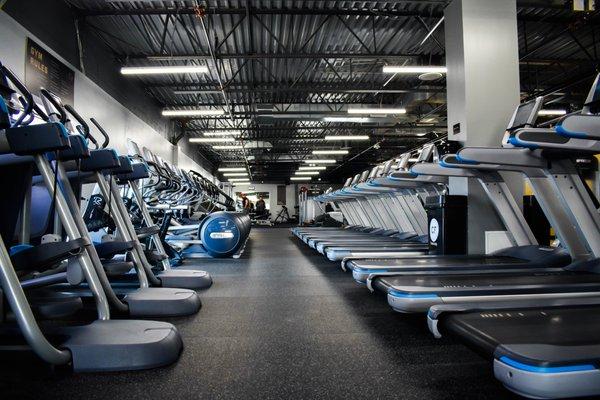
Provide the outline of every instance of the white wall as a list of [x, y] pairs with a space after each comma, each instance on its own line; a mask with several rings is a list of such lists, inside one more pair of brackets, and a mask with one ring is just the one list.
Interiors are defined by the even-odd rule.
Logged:
[[[110, 145], [122, 154], [127, 154], [127, 140], [130, 139], [136, 142], [140, 148], [147, 147], [155, 154], [185, 170], [194, 169], [213, 181], [213, 175], [198, 165], [177, 146], [173, 146], [165, 137], [167, 124], [165, 120], [165, 132], [158, 132], [118, 102], [93, 82], [49, 48], [44, 45], [43, 39], [35, 37], [4, 12], [0, 10], [0, 61], [14, 72], [20, 79], [24, 80], [25, 68], [26, 37], [30, 37], [47, 50], [54, 56], [75, 71], [74, 108], [86, 119], [93, 117], [101, 124], [110, 136]], [[96, 130], [91, 126], [93, 135]]]

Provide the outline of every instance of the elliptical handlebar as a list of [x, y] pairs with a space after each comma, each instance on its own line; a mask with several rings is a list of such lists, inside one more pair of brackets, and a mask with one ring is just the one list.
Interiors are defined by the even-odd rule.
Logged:
[[55, 109], [56, 113], [48, 113], [49, 120], [52, 116], [52, 114], [58, 115], [60, 123], [66, 124], [68, 119], [64, 107], [61, 103], [51, 92], [43, 88], [39, 90], [42, 96], [42, 100], [45, 102], [46, 106], [51, 105]]
[[106, 148], [108, 145], [110, 141], [109, 135], [106, 132], [102, 127], [94, 118], [90, 118], [90, 120], [100, 132], [103, 136], [104, 137], [104, 141], [101, 146], [101, 148]]

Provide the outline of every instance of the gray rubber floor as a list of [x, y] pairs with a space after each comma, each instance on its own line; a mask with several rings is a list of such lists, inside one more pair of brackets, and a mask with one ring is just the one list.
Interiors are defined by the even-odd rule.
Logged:
[[514, 397], [493, 379], [490, 365], [462, 345], [448, 340], [432, 339], [422, 315], [402, 315], [391, 311], [384, 298], [370, 293], [354, 282], [350, 276], [291, 236], [287, 228], [258, 228], [253, 230], [244, 256], [236, 260], [196, 260], [186, 265], [210, 271], [215, 281], [213, 287], [202, 293], [203, 309], [195, 317], [173, 320], [183, 335], [185, 348], [178, 363], [167, 368], [131, 373], [77, 374], [63, 372], [31, 371], [27, 367], [3, 365], [0, 377], [0, 398], [115, 399], [323, 399], [327, 398], [416, 399], [507, 399]]

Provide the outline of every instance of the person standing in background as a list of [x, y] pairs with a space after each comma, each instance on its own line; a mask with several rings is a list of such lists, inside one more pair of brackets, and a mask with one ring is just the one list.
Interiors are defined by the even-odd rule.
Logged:
[[251, 202], [250, 201], [247, 197], [246, 194], [242, 194], [242, 207], [245, 211], [249, 211], [251, 206]]

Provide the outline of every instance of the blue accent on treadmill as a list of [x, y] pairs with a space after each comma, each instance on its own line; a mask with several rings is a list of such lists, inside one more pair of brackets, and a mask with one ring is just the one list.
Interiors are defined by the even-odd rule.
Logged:
[[516, 136], [510, 136], [508, 141], [511, 144], [518, 147], [528, 148], [533, 150], [534, 149], [538, 149], [539, 147], [538, 145], [531, 143], [523, 142], [519, 140]]
[[446, 163], [444, 160], [440, 160], [439, 163], [440, 166], [447, 168], [461, 168], [455, 165]]
[[427, 314], [428, 318], [434, 319], [434, 318], [433, 314], [431, 310], [432, 309], [428, 310]]
[[34, 247], [31, 245], [24, 244], [20, 244], [18, 245], [12, 246], [9, 251], [9, 255], [11, 256], [28, 249]]
[[418, 299], [435, 298], [439, 298], [439, 296], [433, 293], [408, 293], [395, 290], [388, 290], [388, 294], [394, 297], [401, 298], [411, 298]]
[[555, 367], [540, 367], [522, 363], [518, 361], [514, 360], [507, 356], [501, 356], [499, 360], [500, 361], [508, 365], [521, 370], [529, 372], [550, 374], [553, 373], [574, 372], [589, 371], [597, 369], [594, 365], [590, 364], [584, 364], [574, 365]]
[[457, 161], [464, 164], [476, 165], [480, 163], [479, 162], [462, 157], [461, 157], [459, 153], [456, 153], [455, 156]]
[[589, 136], [585, 133], [581, 132], [576, 132], [570, 131], [565, 128], [561, 125], [557, 125], [555, 128], [556, 133], [561, 136], [569, 138], [574, 138], [587, 139], [588, 137]]
[[382, 273], [389, 272], [389, 269], [371, 269], [359, 268], [355, 267], [351, 269], [354, 271], [362, 272], [375, 273]]

